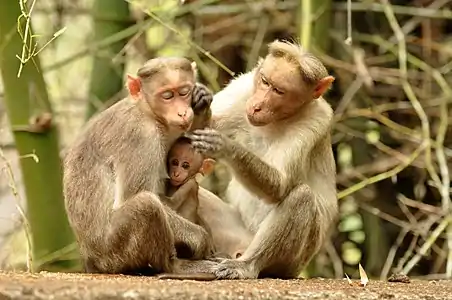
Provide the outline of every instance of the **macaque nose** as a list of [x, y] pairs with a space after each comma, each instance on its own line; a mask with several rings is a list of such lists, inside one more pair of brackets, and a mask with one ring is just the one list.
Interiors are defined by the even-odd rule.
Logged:
[[174, 174], [173, 172], [173, 177], [178, 178], [179, 177], [179, 173], [175, 172]]
[[183, 117], [185, 117], [187, 113], [186, 109], [182, 114], [182, 112], [178, 112], [178, 116]]

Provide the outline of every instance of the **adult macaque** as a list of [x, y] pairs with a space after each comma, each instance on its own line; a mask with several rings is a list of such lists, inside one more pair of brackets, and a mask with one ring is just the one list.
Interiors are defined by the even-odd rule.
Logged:
[[217, 265], [206, 267], [219, 278], [229, 279], [267, 277], [290, 278], [296, 277], [321, 247], [337, 214], [337, 205], [335, 175], [336, 171], [330, 140], [330, 129], [333, 112], [330, 106], [322, 97], [334, 80], [320, 61], [297, 45], [285, 42], [275, 41], [269, 45], [269, 53], [254, 70], [235, 79], [223, 90], [215, 95], [211, 107], [213, 129], [196, 130], [190, 136], [194, 147], [203, 153], [224, 161], [233, 171], [233, 178], [228, 187], [227, 200], [239, 213], [247, 228], [254, 236], [246, 251], [237, 259], [226, 259]]
[[67, 215], [77, 238], [86, 272], [115, 273], [134, 273], [138, 270], [152, 269], [155, 273], [197, 273], [201, 262], [203, 267], [215, 264], [208, 261], [187, 261], [176, 258], [176, 245], [182, 245], [191, 251], [191, 258], [198, 260], [208, 257], [214, 252], [212, 239], [205, 229], [183, 218], [162, 203], [157, 195], [164, 193], [164, 179], [166, 175], [166, 153], [173, 142], [192, 126], [194, 114], [192, 107], [202, 111], [211, 103], [212, 95], [204, 86], [195, 83], [196, 75], [193, 67], [186, 58], [158, 58], [150, 60], [138, 70], [137, 78], [128, 75], [129, 96], [93, 117], [68, 150], [64, 160], [64, 192]]

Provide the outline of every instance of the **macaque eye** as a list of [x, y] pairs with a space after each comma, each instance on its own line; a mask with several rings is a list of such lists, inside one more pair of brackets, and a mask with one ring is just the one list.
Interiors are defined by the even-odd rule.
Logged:
[[163, 99], [168, 100], [174, 97], [174, 95], [173, 91], [166, 91], [162, 93], [161, 96]]
[[273, 88], [274, 91], [279, 95], [283, 95], [284, 93], [284, 92], [276, 88]]
[[190, 87], [186, 86], [187, 87], [183, 87], [178, 91], [180, 96], [185, 96], [190, 93], [191, 89]]
[[179, 163], [177, 159], [175, 159], [171, 161], [171, 165], [174, 166], [178, 166]]
[[190, 168], [190, 167], [189, 163], [185, 162], [182, 164], [182, 168], [186, 170]]
[[262, 76], [261, 79], [262, 83], [267, 86], [269, 86], [269, 84], [267, 80]]

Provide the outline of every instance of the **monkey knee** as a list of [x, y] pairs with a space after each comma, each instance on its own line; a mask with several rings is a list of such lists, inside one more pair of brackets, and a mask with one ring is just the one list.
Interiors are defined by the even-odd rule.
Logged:
[[121, 208], [117, 211], [116, 215], [127, 215], [133, 219], [144, 220], [149, 221], [153, 219], [163, 217], [165, 213], [163, 205], [155, 194], [148, 192], [142, 192], [127, 200]]
[[148, 251], [158, 244], [167, 249], [173, 244], [172, 238], [173, 236], [167, 218], [164, 206], [155, 194], [146, 192], [142, 192], [127, 200], [123, 206], [119, 209], [114, 211], [109, 225], [109, 229], [105, 237], [106, 244], [108, 244], [112, 247], [123, 247], [126, 241], [131, 241], [135, 246], [138, 239], [140, 247]]

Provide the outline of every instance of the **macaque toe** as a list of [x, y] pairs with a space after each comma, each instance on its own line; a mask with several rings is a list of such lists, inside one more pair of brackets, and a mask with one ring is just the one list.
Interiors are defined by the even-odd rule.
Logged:
[[253, 279], [257, 278], [258, 274], [253, 272], [249, 264], [243, 261], [236, 260], [232, 259], [226, 259], [214, 267], [214, 273], [218, 279]]

